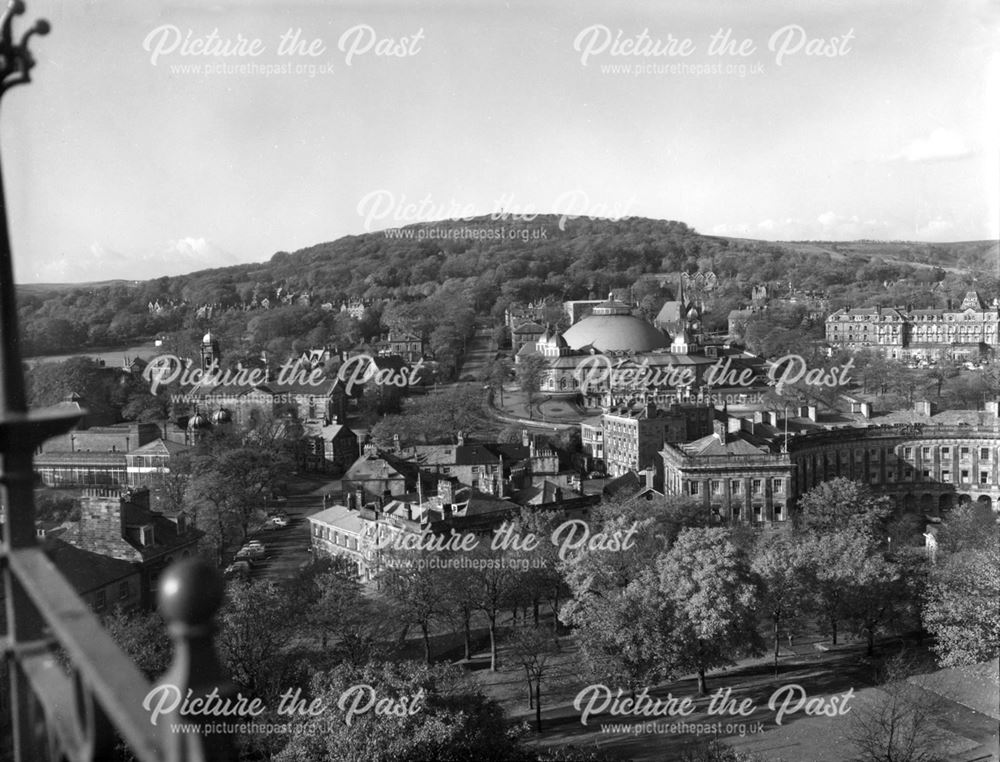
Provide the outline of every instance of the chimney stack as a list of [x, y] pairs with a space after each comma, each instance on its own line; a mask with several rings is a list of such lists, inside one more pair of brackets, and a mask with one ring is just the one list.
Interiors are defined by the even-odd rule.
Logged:
[[453, 485], [449, 479], [439, 479], [437, 488], [438, 496], [443, 504], [450, 504], [454, 502]]
[[713, 423], [713, 435], [722, 443], [727, 443], [728, 425], [726, 421], [715, 420]]
[[645, 488], [650, 490], [654, 489], [654, 482], [655, 472], [653, 468], [648, 468], [643, 471], [644, 483]]

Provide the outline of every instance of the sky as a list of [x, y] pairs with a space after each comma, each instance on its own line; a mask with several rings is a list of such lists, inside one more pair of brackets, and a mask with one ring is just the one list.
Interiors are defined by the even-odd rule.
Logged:
[[980, 240], [1000, 237], [1000, 5], [988, 0], [929, 2], [641, 0], [624, 4], [543, 0], [401, 2], [136, 2], [128, 0], [30, 0], [26, 15], [15, 20], [15, 32], [42, 16], [53, 25], [49, 36], [32, 38], [33, 83], [6, 93], [0, 121], [0, 143], [17, 279], [21, 282], [82, 282], [116, 278], [143, 279], [256, 260], [338, 238], [423, 221], [480, 214], [553, 212], [586, 217], [642, 216], [683, 221], [701, 233], [778, 240]]

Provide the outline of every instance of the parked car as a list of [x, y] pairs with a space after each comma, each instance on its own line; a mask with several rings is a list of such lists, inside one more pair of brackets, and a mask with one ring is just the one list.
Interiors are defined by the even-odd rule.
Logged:
[[283, 515], [271, 515], [266, 521], [264, 525], [264, 529], [274, 529], [287, 527], [289, 523], [288, 517]]
[[243, 560], [256, 561], [265, 557], [266, 552], [264, 546], [260, 545], [256, 545], [254, 546], [245, 546], [238, 551], [236, 555], [236, 560]]
[[240, 577], [244, 578], [249, 577], [252, 570], [252, 565], [250, 561], [246, 560], [237, 560], [227, 566], [224, 573], [226, 577]]

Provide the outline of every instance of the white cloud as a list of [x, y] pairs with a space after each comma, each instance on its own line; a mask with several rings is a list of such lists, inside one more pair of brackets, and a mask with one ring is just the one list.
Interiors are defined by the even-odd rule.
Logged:
[[886, 221], [875, 219], [863, 219], [856, 215], [844, 216], [832, 211], [825, 211], [812, 220], [805, 220], [797, 218], [772, 219], [768, 218], [754, 224], [719, 224], [712, 229], [715, 235], [756, 238], [771, 240], [851, 240], [868, 238], [887, 239], [899, 238], [899, 234]]
[[173, 240], [166, 243], [161, 252], [147, 255], [146, 259], [152, 261], [162, 259], [179, 272], [225, 266], [238, 263], [236, 257], [204, 237], [187, 237], [181, 239]]
[[74, 256], [62, 255], [45, 262], [35, 261], [27, 267], [21, 279], [25, 281], [54, 283], [89, 282], [116, 279], [141, 280], [167, 275], [176, 275], [204, 269], [227, 266], [239, 262], [236, 257], [205, 237], [186, 237], [165, 242], [154, 248], [127, 254], [103, 242], [95, 241], [88, 246], [85, 254]]
[[898, 152], [883, 158], [883, 161], [901, 161], [911, 163], [922, 163], [963, 159], [972, 155], [973, 151], [963, 136], [956, 131], [938, 127], [927, 136], [915, 138], [901, 148]]
[[928, 239], [940, 241], [945, 240], [953, 240], [955, 225], [951, 220], [947, 220], [941, 217], [935, 217], [924, 225], [917, 228], [916, 232], [918, 237], [922, 239]]

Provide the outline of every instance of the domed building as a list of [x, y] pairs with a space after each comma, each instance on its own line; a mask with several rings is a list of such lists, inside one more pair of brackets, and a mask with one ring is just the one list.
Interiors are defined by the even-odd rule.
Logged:
[[676, 331], [672, 335], [633, 314], [629, 306], [609, 295], [608, 299], [594, 306], [591, 313], [561, 333], [548, 326], [538, 340], [526, 343], [516, 352], [515, 361], [518, 365], [528, 356], [544, 357], [547, 365], [539, 388], [543, 394], [577, 397], [585, 407], [606, 407], [638, 401], [666, 402], [672, 394], [676, 399], [701, 385], [705, 371], [718, 360], [695, 351], [701, 326], [699, 312], [694, 305], [683, 302], [677, 308]]
[[566, 343], [571, 349], [587, 351], [591, 349], [601, 352], [649, 352], [669, 346], [670, 340], [664, 333], [640, 318], [634, 316], [627, 305], [608, 296], [608, 300], [594, 307], [592, 313], [570, 327], [563, 336]]

